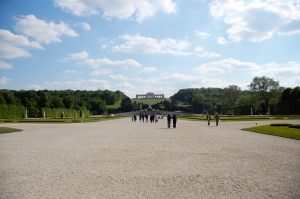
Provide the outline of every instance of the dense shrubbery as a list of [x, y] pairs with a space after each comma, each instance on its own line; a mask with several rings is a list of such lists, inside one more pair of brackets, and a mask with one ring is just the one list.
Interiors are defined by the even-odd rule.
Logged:
[[26, 91], [24, 90], [17, 91], [13, 90], [6, 90], [2, 89], [0, 92], [0, 118], [24, 118], [27, 109], [27, 116], [31, 118], [40, 117], [44, 117], [44, 109], [46, 117], [62, 117], [62, 115], [72, 117], [76, 116], [76, 112], [78, 117], [85, 116], [89, 116], [91, 112], [97, 114], [101, 114], [106, 113], [106, 104], [113, 104], [120, 100], [124, 98], [124, 93], [117, 91], [115, 92], [107, 90], [101, 91], [102, 90], [92, 91], [83, 91], [75, 90], [77, 91], [67, 90], [58, 91], [44, 90], [37, 91], [31, 90]]

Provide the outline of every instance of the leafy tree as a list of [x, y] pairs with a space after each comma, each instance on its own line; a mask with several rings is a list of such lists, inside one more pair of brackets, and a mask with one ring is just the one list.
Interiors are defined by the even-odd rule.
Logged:
[[1, 92], [0, 94], [0, 104], [6, 104], [5, 98], [3, 96]]
[[300, 99], [300, 87], [296, 86], [298, 87], [293, 88], [290, 93], [290, 100], [295, 100]]
[[225, 88], [224, 88], [222, 100], [222, 104], [225, 106], [234, 106], [238, 98], [240, 97], [241, 93], [241, 88], [235, 85], [231, 85], [229, 86]]
[[53, 96], [52, 99], [52, 108], [64, 108], [64, 104], [63, 99], [57, 96]]
[[105, 111], [106, 106], [106, 102], [102, 100], [101, 100], [94, 99], [90, 101], [91, 109], [92, 112], [96, 112], [98, 114], [103, 114]]
[[269, 99], [271, 99], [274, 95], [276, 90], [279, 89], [279, 82], [267, 77], [263, 76], [264, 77], [255, 77], [252, 82], [248, 86], [250, 90], [251, 91], [255, 93], [259, 93], [260, 99], [267, 104], [268, 104]]
[[63, 100], [63, 101], [65, 108], [69, 109], [73, 109], [74, 103], [74, 97], [72, 95], [68, 95], [64, 97]]
[[126, 96], [126, 97], [123, 98], [121, 102], [121, 109], [124, 111], [131, 111], [133, 110], [133, 106], [130, 98]]
[[14, 93], [8, 90], [3, 90], [2, 93], [3, 98], [4, 98], [7, 105], [11, 105], [15, 104], [15, 98]]
[[292, 90], [291, 88], [288, 88], [284, 89], [284, 90], [281, 95], [281, 101], [285, 102], [286, 101], [290, 100], [290, 94]]
[[49, 91], [48, 93], [46, 89], [45, 91], [38, 91], [38, 95], [40, 96], [39, 102], [38, 103], [39, 107], [44, 108], [50, 108], [51, 106], [51, 98], [52, 100], [51, 94]]

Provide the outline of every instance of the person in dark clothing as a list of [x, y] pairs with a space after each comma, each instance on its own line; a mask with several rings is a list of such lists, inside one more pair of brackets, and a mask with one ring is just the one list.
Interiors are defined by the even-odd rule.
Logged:
[[171, 117], [169, 113], [167, 117], [168, 128], [170, 128], [171, 121]]
[[175, 114], [174, 113], [172, 117], [173, 123], [173, 128], [177, 128], [176, 127], [177, 118]]

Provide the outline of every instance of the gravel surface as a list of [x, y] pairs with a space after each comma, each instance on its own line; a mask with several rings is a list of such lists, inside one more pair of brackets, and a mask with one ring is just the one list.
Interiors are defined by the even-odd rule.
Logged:
[[[131, 118], [92, 123], [56, 124], [42, 124], [0, 123], [1, 127], [11, 127], [23, 129], [24, 131], [0, 135], [0, 197], [5, 199], [48, 198], [165, 198], [276, 198], [300, 198], [300, 141], [239, 130], [246, 127], [255, 126], [255, 122], [221, 122], [217, 128], [213, 122], [209, 128], [205, 122], [196, 122], [179, 120], [176, 129], [168, 129], [166, 119], [161, 120], [157, 123], [149, 123], [131, 122]], [[262, 121], [258, 125], [273, 123], [276, 121]], [[300, 121], [289, 121], [293, 123], [300, 123]]]

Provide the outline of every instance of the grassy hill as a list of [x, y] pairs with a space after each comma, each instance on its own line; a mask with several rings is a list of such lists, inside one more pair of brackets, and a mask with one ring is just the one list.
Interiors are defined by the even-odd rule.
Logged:
[[[135, 103], [139, 103], [148, 104], [150, 106], [151, 106], [165, 100], [166, 99], [139, 99], [135, 100], [136, 99], [132, 100], [132, 103], [137, 102]], [[121, 100], [117, 101], [114, 105], [107, 105], [107, 108], [119, 108], [121, 104]], [[171, 100], [170, 99], [166, 100], [171, 102]]]

